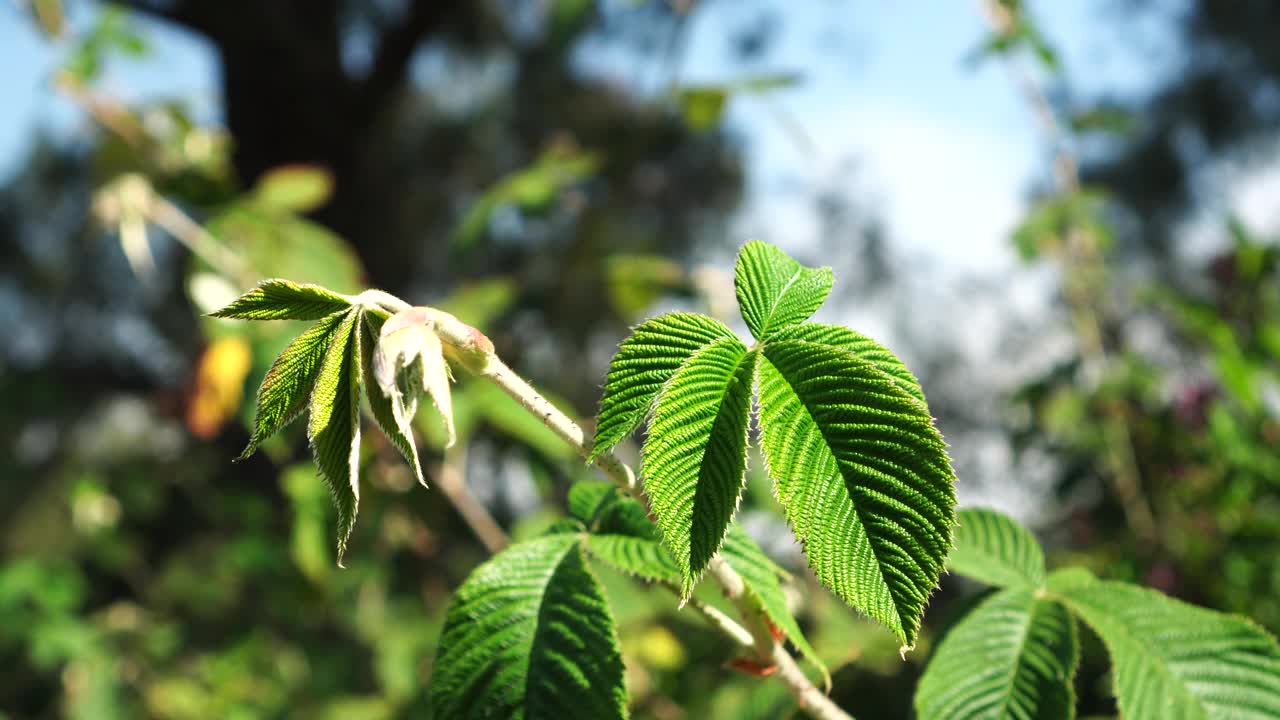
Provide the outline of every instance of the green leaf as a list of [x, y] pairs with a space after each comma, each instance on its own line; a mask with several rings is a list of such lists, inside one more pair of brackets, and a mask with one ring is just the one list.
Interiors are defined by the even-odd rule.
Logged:
[[935, 588], [949, 550], [955, 510], [954, 477], [943, 443], [925, 406], [897, 386], [872, 364], [847, 352], [797, 339], [767, 343], [760, 366], [760, 419], [763, 447], [780, 501], [817, 577], [841, 598], [891, 629], [907, 647], [914, 643], [924, 605]]
[[338, 514], [337, 558], [340, 566], [358, 511], [359, 493], [358, 472], [360, 435], [359, 408], [360, 334], [356, 331], [360, 313], [352, 311], [345, 314], [341, 323], [334, 332], [321, 364], [311, 395], [308, 434], [314, 461], [334, 500]]
[[822, 673], [826, 686], [830, 687], [830, 673], [820, 657], [802, 633], [788, 606], [779, 578], [784, 573], [746, 533], [736, 524], [731, 526], [724, 543], [722, 554], [725, 561], [742, 577], [747, 591], [757, 599], [768, 618]]
[[680, 568], [682, 579], [681, 596], [687, 598], [705, 566], [719, 549], [744, 486], [747, 434], [756, 357], [737, 338], [715, 341], [689, 359], [662, 390], [643, 450], [644, 486], [664, 541]]
[[918, 685], [914, 701], [917, 717], [933, 720], [1069, 720], [1075, 716], [1073, 678], [1080, 654], [1075, 624], [1069, 613], [1059, 603], [1038, 598], [1032, 589], [1009, 589], [992, 594], [950, 630], [936, 651]]
[[523, 718], [527, 720], [603, 720], [627, 717], [623, 668], [614, 623], [602, 588], [585, 563], [580, 535], [556, 534], [511, 546], [476, 569], [457, 591], [445, 621], [431, 685], [431, 701], [437, 718]]
[[1192, 720], [1227, 717], [1236, 720], [1262, 720], [1280, 717], [1280, 648], [1269, 634], [1245, 618], [1218, 613], [1179, 602], [1152, 590], [1112, 581], [1075, 582], [1064, 588], [1059, 597], [1098, 634], [1111, 655], [1120, 714], [1127, 720]]
[[588, 480], [574, 483], [569, 490], [567, 500], [568, 509], [571, 515], [589, 525], [593, 522], [600, 507], [617, 496], [617, 487], [612, 482], [596, 480]]
[[419, 483], [426, 487], [425, 481], [414, 438], [411, 421], [395, 412], [392, 399], [382, 391], [373, 375], [373, 355], [376, 343], [386, 318], [375, 313], [362, 311], [359, 331], [361, 338], [360, 344], [362, 381], [365, 395], [375, 422], [391, 443], [405, 458]]
[[320, 286], [296, 283], [280, 279], [269, 279], [220, 310], [212, 313], [212, 317], [249, 320], [316, 320], [348, 308], [352, 305], [346, 298]]
[[770, 336], [770, 340], [793, 339], [827, 345], [850, 353], [868, 362], [886, 374], [897, 386], [922, 403], [926, 402], [924, 393], [917, 379], [900, 359], [890, 350], [875, 340], [843, 326], [820, 323], [805, 323], [781, 329]]
[[628, 574], [648, 580], [674, 584], [680, 581], [680, 571], [670, 553], [656, 540], [621, 534], [592, 534], [587, 537], [586, 545], [590, 554], [613, 568]]
[[660, 389], [693, 354], [712, 342], [735, 337], [731, 330], [719, 322], [703, 315], [688, 313], [669, 313], [649, 320], [642, 324], [624, 341], [611, 361], [605, 384], [591, 458], [595, 458], [615, 445], [638, 427], [648, 413]]
[[735, 289], [743, 318], [755, 338], [764, 339], [777, 330], [800, 323], [809, 318], [825, 300], [833, 285], [833, 276], [830, 267], [805, 268], [777, 247], [758, 241], [750, 241], [739, 252], [735, 272]]
[[1040, 587], [1045, 581], [1045, 563], [1042, 549], [1032, 533], [1002, 513], [985, 509], [964, 509], [958, 515], [955, 542], [949, 561], [951, 568], [956, 572], [978, 581], [999, 587]]
[[262, 209], [273, 212], [306, 213], [323, 205], [333, 192], [334, 182], [332, 175], [323, 168], [305, 165], [286, 165], [271, 169], [259, 179], [253, 192], [253, 200]]
[[257, 397], [257, 409], [251, 439], [237, 460], [242, 460], [253, 454], [260, 444], [291, 422], [305, 410], [320, 367], [321, 361], [336, 329], [347, 319], [349, 312], [338, 312], [322, 319], [291, 342], [272, 364], [260, 386]]

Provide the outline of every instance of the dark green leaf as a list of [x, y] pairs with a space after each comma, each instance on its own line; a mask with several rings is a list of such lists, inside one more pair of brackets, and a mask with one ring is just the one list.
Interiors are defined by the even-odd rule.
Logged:
[[455, 594], [442, 635], [431, 685], [431, 701], [437, 718], [523, 718], [527, 720], [604, 720], [627, 717], [623, 669], [614, 623], [602, 589], [584, 562], [580, 535], [557, 534], [514, 545], [477, 568]]

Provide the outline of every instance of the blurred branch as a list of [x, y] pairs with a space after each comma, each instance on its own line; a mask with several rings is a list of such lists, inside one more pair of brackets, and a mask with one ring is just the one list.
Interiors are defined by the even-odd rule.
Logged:
[[[1074, 222], [1061, 240], [1048, 249], [1062, 267], [1065, 291], [1088, 382], [1095, 386], [1105, 377], [1110, 361], [1102, 330], [1103, 308], [1099, 307], [1106, 289], [1105, 265], [1095, 234]], [[1105, 409], [1103, 433], [1105, 457], [1116, 497], [1120, 502], [1128, 524], [1142, 545], [1151, 546], [1159, 544], [1158, 530], [1152, 510], [1143, 490], [1131, 432], [1123, 407], [1118, 401], [1108, 400]], [[1043, 136], [1054, 152], [1053, 168], [1056, 191], [1061, 195], [1071, 195], [1081, 191], [1078, 164], [1068, 143], [1069, 137], [1043, 88], [1025, 68], [1006, 56], [1006, 67], [1033, 116]], [[993, 31], [1000, 34], [1012, 34], [1018, 22], [1017, 7], [1000, 0], [977, 0], [980, 10]]]
[[485, 507], [470, 491], [465, 481], [466, 449], [462, 442], [445, 451], [444, 458], [436, 468], [435, 479], [438, 486], [476, 536], [491, 554], [496, 554], [506, 548], [509, 542], [505, 533]]

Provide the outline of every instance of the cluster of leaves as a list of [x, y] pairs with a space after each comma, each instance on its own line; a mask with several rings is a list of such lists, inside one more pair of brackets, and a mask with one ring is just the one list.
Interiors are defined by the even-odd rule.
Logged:
[[921, 718], [1017, 718], [1066, 719], [1075, 717], [1073, 678], [1081, 655], [1076, 620], [1081, 620], [1101, 639], [1113, 662], [1114, 690], [1122, 717], [1134, 719], [1195, 718], [1272, 718], [1280, 716], [1280, 647], [1270, 635], [1247, 619], [1195, 607], [1127, 583], [1100, 580], [1082, 568], [1065, 568], [1047, 574], [1042, 550], [1032, 534], [1003, 515], [986, 509], [959, 512], [956, 548], [949, 559], [953, 571], [998, 589], [953, 627], [940, 644], [917, 688], [914, 707]]
[[949, 549], [955, 502], [953, 472], [917, 381], [893, 353], [869, 338], [841, 326], [807, 322], [833, 287], [830, 268], [807, 269], [771, 245], [752, 241], [741, 250], [735, 273], [735, 287], [743, 318], [757, 342], [748, 348], [727, 326], [707, 316], [675, 312], [646, 321], [621, 345], [606, 379], [593, 455], [605, 452], [652, 416], [642, 454], [644, 485], [665, 545], [675, 560], [685, 598], [722, 545], [743, 489], [753, 394], [759, 406], [760, 441], [778, 497], [817, 577], [832, 591], [893, 631], [905, 647], [914, 644], [925, 602], [935, 587]]

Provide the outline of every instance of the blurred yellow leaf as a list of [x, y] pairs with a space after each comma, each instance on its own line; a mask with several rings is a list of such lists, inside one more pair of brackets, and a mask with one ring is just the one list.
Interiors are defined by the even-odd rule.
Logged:
[[251, 352], [248, 342], [241, 336], [231, 335], [215, 339], [205, 351], [198, 365], [195, 381], [189, 400], [186, 418], [188, 428], [193, 435], [203, 438], [209, 438], [215, 435], [239, 407], [242, 400], [245, 379], [251, 367]]

